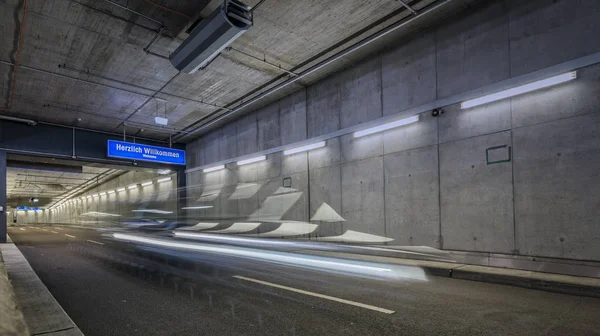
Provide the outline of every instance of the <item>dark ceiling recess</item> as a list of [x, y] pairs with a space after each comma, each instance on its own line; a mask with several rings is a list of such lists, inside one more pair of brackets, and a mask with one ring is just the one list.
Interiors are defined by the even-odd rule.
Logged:
[[81, 166], [75, 166], [45, 163], [28, 162], [24, 161], [8, 160], [7, 163], [7, 168], [11, 168], [27, 170], [45, 171], [54, 172], [59, 172], [76, 174], [80, 174], [84, 171]]

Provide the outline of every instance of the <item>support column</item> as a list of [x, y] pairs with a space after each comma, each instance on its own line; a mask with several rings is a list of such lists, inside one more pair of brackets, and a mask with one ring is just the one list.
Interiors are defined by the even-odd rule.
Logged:
[[0, 243], [6, 243], [7, 239], [7, 203], [7, 198], [6, 194], [7, 190], [6, 177], [6, 152], [0, 150], [0, 209], [2, 209], [0, 212]]

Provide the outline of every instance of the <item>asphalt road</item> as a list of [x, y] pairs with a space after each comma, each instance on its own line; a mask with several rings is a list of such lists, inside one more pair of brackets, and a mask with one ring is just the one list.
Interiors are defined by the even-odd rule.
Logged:
[[211, 259], [212, 274], [219, 276], [201, 283], [193, 292], [179, 287], [177, 294], [168, 280], [162, 286], [156, 281], [146, 281], [101, 262], [78, 248], [82, 243], [107, 253], [124, 249], [95, 230], [57, 227], [11, 227], [8, 232], [40, 278], [82, 331], [87, 335], [316, 335], [600, 335], [600, 299], [578, 297], [492, 284], [429, 276], [426, 282], [373, 280], [297, 269], [285, 266], [243, 261], [249, 267], [235, 268], [230, 259]]

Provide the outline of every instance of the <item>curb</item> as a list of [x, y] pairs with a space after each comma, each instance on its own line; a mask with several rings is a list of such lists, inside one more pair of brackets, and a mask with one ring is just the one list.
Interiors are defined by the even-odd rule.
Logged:
[[[527, 271], [461, 264], [455, 264], [455, 267], [449, 268], [444, 268], [428, 266], [422, 267], [428, 275], [453, 278], [454, 279], [466, 280], [498, 284], [565, 294], [578, 296], [593, 297], [600, 298], [600, 279], [570, 276], [537, 272]], [[560, 281], [552, 280], [552, 278], [565, 278], [566, 281]]]

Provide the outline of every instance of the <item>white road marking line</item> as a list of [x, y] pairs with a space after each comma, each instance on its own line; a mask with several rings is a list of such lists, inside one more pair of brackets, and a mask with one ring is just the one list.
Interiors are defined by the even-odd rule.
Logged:
[[337, 302], [355, 306], [380, 312], [382, 313], [391, 314], [395, 313], [395, 311], [391, 310], [361, 303], [343, 299], [322, 294], [315, 293], [294, 288], [280, 285], [264, 281], [259, 280], [237, 275], [232, 277], [239, 279], [265, 285], [294, 292], [307, 295], [329, 300]]
[[49, 231], [55, 234], [57, 234], [59, 232], [53, 231]]
[[105, 243], [100, 242], [92, 240], [86, 240], [89, 242], [94, 243], [100, 245], [104, 245]]
[[64, 235], [71, 238], [75, 238], [77, 237], [72, 235], [66, 234]]
[[23, 228], [18, 228], [22, 231], [27, 231]]

